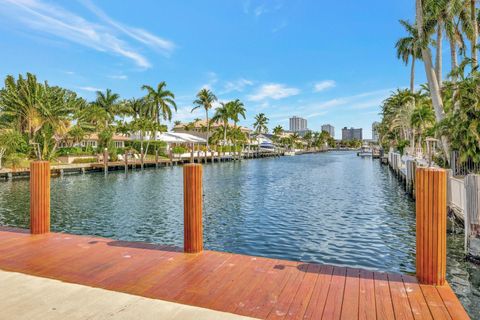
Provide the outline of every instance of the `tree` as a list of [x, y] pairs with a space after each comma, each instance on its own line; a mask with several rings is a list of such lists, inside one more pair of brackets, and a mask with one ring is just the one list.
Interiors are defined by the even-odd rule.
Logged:
[[75, 112], [86, 104], [82, 98], [78, 98], [74, 92], [55, 86], [50, 86], [47, 82], [39, 83], [33, 74], [27, 73], [26, 77], [19, 75], [18, 80], [11, 76], [6, 77], [4, 88], [0, 90], [0, 128], [6, 128], [15, 130], [25, 135], [25, 142], [33, 147], [31, 149], [38, 160], [49, 160], [55, 157], [56, 149], [59, 143], [68, 132]]
[[274, 135], [278, 137], [284, 132], [284, 130], [282, 126], [280, 125], [276, 125], [278, 126], [274, 127], [273, 132]]
[[5, 130], [0, 132], [0, 169], [2, 169], [2, 161], [4, 158], [8, 158], [12, 155], [15, 155], [20, 153], [22, 149], [26, 149], [26, 145], [22, 135], [16, 130], [8, 129], [10, 130]]
[[268, 129], [267, 125], [269, 120], [265, 115], [264, 113], [260, 113], [255, 116], [255, 123], [253, 124], [254, 128], [257, 133], [268, 133]]
[[94, 105], [103, 110], [103, 116], [105, 123], [105, 127], [108, 127], [114, 120], [116, 115], [119, 114], [119, 100], [120, 96], [116, 93], [112, 93], [111, 89], [107, 89], [105, 93], [98, 91], [96, 93], [96, 99]]
[[209, 110], [213, 108], [213, 104], [216, 100], [217, 102], [217, 98], [213, 93], [213, 92], [205, 88], [200, 90], [197, 94], [197, 99], [193, 102], [195, 106], [192, 110], [192, 112], [197, 109], [199, 108], [203, 108], [205, 110], [207, 127], [207, 143], [206, 145], [208, 151], [209, 149], [209, 142], [208, 142], [210, 134], [209, 111]]
[[172, 92], [166, 89], [167, 84], [163, 81], [158, 84], [156, 89], [148, 85], [143, 85], [141, 90], [146, 90], [147, 92], [146, 100], [149, 107], [148, 110], [148, 114], [153, 118], [154, 118], [157, 124], [160, 124], [160, 116], [166, 121], [170, 121], [172, 118], [172, 108], [177, 112], [177, 107], [174, 100], [175, 96]]
[[[433, 66], [430, 48], [426, 45], [428, 42], [428, 38], [424, 31], [425, 26], [424, 23], [424, 8], [421, 0], [416, 0], [416, 12], [417, 22], [416, 22], [419, 38], [422, 44], [422, 59], [424, 62], [425, 70], [427, 77], [433, 106], [435, 111], [436, 121], [440, 122], [444, 119], [445, 115], [444, 116], [443, 101], [441, 96], [440, 87]], [[442, 145], [446, 160], [449, 159], [449, 145], [447, 137], [442, 136]]]
[[227, 145], [227, 135], [228, 121], [230, 120], [232, 113], [232, 105], [233, 104], [229, 103], [220, 102], [220, 107], [216, 109], [216, 111], [214, 115], [211, 120], [213, 122], [221, 122], [223, 125], [223, 130], [224, 136], [223, 141], [223, 145]]
[[411, 58], [410, 84], [410, 91], [414, 93], [415, 67], [415, 60], [421, 58], [421, 45], [420, 40], [418, 36], [418, 31], [415, 26], [404, 20], [400, 20], [400, 24], [404, 27], [408, 34], [409, 35], [398, 40], [395, 46], [397, 50], [397, 58], [401, 59], [407, 66]]

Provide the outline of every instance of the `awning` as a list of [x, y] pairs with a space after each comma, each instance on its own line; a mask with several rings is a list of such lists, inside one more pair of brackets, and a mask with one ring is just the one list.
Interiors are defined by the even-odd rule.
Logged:
[[163, 141], [169, 143], [193, 143], [206, 144], [206, 140], [202, 138], [189, 134], [184, 133], [180, 133], [166, 132], [168, 133], [163, 133], [158, 136], [158, 140]]

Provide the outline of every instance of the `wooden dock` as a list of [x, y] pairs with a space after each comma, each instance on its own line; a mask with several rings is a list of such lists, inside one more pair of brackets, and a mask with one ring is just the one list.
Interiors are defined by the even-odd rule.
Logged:
[[448, 284], [437, 286], [419, 284], [414, 276], [369, 271], [360, 269], [296, 262], [211, 251], [206, 251], [196, 254], [183, 253], [181, 249], [150, 244], [119, 241], [108, 239], [59, 233], [50, 233], [39, 235], [31, 235], [28, 230], [0, 228], [0, 269], [17, 272], [147, 297], [175, 302], [264, 319], [470, 319]]

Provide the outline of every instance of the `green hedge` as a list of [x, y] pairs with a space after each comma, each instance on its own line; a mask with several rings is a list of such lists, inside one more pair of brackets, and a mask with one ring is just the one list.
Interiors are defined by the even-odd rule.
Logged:
[[175, 154], [182, 154], [187, 152], [188, 150], [185, 148], [181, 146], [176, 146], [172, 148], [172, 153]]
[[98, 162], [97, 158], [77, 158], [79, 159], [74, 159], [73, 164], [79, 164], [90, 163], [94, 163]]

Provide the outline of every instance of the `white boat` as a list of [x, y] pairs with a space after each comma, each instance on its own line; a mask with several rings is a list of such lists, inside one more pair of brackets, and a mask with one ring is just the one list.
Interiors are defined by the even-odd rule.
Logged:
[[287, 151], [283, 154], [286, 156], [295, 156], [296, 154], [296, 152], [294, 151]]
[[357, 151], [357, 156], [364, 157], [371, 157], [372, 155], [372, 150], [368, 145], [364, 145], [358, 153]]

